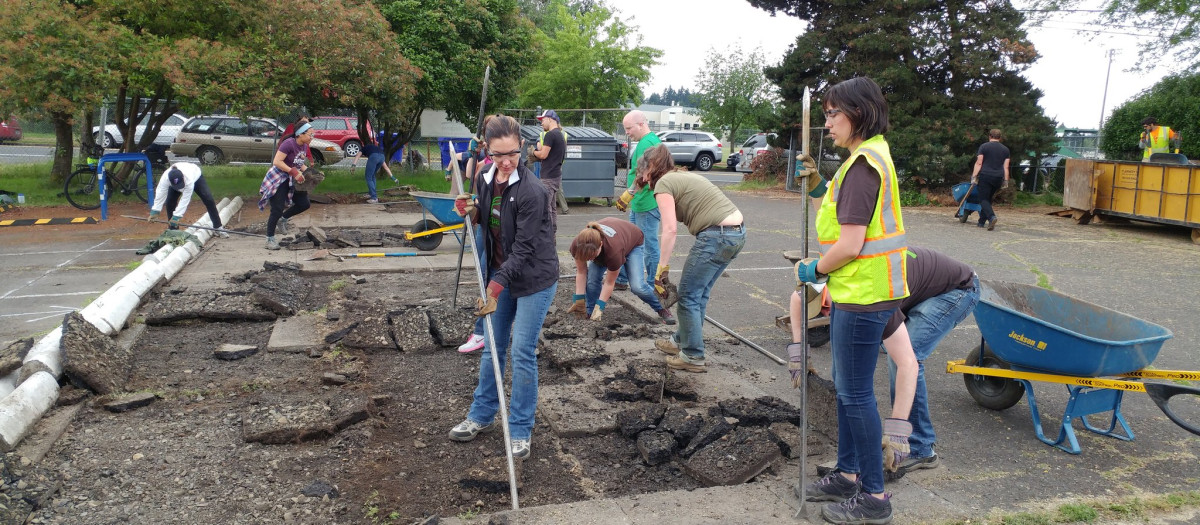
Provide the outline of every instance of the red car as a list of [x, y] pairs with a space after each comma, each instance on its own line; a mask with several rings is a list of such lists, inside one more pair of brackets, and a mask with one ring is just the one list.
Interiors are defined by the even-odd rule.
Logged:
[[[327, 116], [315, 117], [310, 123], [315, 131], [315, 137], [335, 143], [344, 150], [345, 157], [352, 158], [359, 154], [362, 145], [357, 132], [358, 121], [357, 117]], [[373, 134], [369, 122], [367, 126], [368, 134]]]
[[0, 142], [9, 141], [16, 141], [22, 139], [22, 130], [19, 123], [15, 117], [11, 117], [5, 121], [0, 121]]

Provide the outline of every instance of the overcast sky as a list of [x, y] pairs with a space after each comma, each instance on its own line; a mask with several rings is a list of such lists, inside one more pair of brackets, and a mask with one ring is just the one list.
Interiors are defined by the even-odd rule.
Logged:
[[[641, 28], [643, 44], [663, 50], [661, 64], [651, 69], [651, 81], [643, 87], [646, 94], [660, 92], [668, 86], [695, 88], [695, 74], [704, 67], [711, 48], [724, 52], [728, 47], [739, 45], [746, 50], [761, 47], [770, 64], [778, 63], [805, 26], [798, 19], [782, 16], [773, 17], [742, 0], [607, 0], [608, 4], [619, 10], [622, 18]], [[1042, 58], [1024, 74], [1044, 95], [1040, 102], [1048, 116], [1069, 127], [1095, 128], [1099, 123], [1108, 65], [1107, 49], [1115, 49], [1104, 109], [1106, 118], [1113, 108], [1135, 96], [1170, 72], [1163, 68], [1147, 74], [1125, 71], [1137, 61], [1137, 37], [1118, 33], [1137, 32], [1132, 29], [1114, 29], [1091, 40], [1072, 29], [1083, 26], [1084, 15], [1065, 15], [1026, 30]]]

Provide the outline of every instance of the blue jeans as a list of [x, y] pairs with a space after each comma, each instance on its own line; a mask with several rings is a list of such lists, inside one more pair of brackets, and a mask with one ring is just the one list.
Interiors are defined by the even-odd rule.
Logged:
[[703, 231], [697, 234], [684, 266], [678, 286], [679, 300], [677, 307], [678, 328], [671, 340], [680, 346], [682, 359], [688, 362], [699, 363], [704, 361], [705, 355], [702, 329], [707, 304], [713, 287], [720, 276], [744, 246], [746, 241], [744, 226], [740, 231], [729, 230], [721, 231]]
[[[661, 223], [661, 216], [658, 207], [645, 212], [629, 212], [629, 220], [638, 227], [644, 236], [643, 246], [644, 250], [644, 260], [643, 269], [647, 273], [645, 281], [652, 287], [654, 280], [654, 274], [657, 270], [660, 258], [659, 230]], [[622, 268], [618, 278], [619, 283], [629, 284], [629, 275], [626, 268]]]
[[874, 375], [884, 328], [896, 310], [876, 312], [855, 312], [839, 309], [835, 302], [831, 314], [830, 332], [837, 404], [838, 434], [838, 452], [837, 469], [843, 472], [857, 474], [864, 492], [875, 494], [883, 492], [884, 486], [882, 449], [882, 428], [874, 391]]
[[376, 174], [384, 162], [384, 153], [374, 153], [369, 156], [364, 170], [368, 192], [371, 199], [377, 199], [376, 182]]
[[486, 424], [493, 421], [499, 409], [499, 402], [495, 376], [492, 363], [493, 355], [498, 356], [501, 374], [505, 371], [507, 354], [511, 353], [513, 373], [509, 409], [510, 438], [529, 441], [532, 432], [538, 397], [538, 369], [536, 357], [536, 348], [543, 323], [558, 286], [556, 280], [543, 290], [521, 298], [514, 298], [506, 288], [497, 299], [497, 309], [492, 315], [493, 337], [500, 350], [496, 353], [490, 344], [486, 344], [481, 353], [479, 380], [468, 416], [470, 420], [480, 424]]
[[[603, 286], [603, 279], [607, 269], [591, 260], [588, 265], [588, 272], [586, 290], [586, 311], [591, 313], [596, 301], [599, 297]], [[663, 309], [662, 305], [654, 291], [652, 285], [642, 280], [630, 281], [630, 290], [656, 312]], [[634, 275], [641, 275], [645, 273], [643, 254], [644, 249], [642, 245], [638, 245], [626, 256], [626, 262], [622, 269]]]
[[[933, 455], [932, 447], [936, 441], [936, 435], [930, 418], [926, 385], [924, 362], [944, 337], [973, 311], [980, 294], [978, 276], [973, 278], [974, 287], [969, 290], [952, 290], [919, 303], [906, 312], [907, 319], [905, 323], [919, 367], [913, 405], [908, 420], [914, 429], [909, 439], [911, 458], [924, 458]], [[895, 395], [896, 366], [889, 358], [890, 398], [894, 403]]]

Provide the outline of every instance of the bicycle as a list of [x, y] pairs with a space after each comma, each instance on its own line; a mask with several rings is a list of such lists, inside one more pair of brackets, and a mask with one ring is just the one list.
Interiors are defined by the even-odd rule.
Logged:
[[[84, 210], [92, 210], [100, 207], [100, 198], [98, 184], [99, 159], [103, 154], [105, 148], [94, 144], [85, 144], [81, 146], [85, 153], [87, 161], [83, 164], [76, 164], [76, 169], [67, 177], [64, 187], [64, 194], [68, 202], [75, 207]], [[145, 166], [140, 163], [133, 167], [128, 176], [123, 178], [119, 175], [122, 170], [116, 169], [105, 169], [105, 177], [107, 188], [107, 196], [110, 197], [119, 191], [123, 195], [135, 194], [143, 203], [148, 202], [145, 180]]]

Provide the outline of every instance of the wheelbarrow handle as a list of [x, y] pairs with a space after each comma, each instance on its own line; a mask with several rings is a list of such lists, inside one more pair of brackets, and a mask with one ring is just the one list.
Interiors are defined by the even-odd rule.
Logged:
[[1174, 413], [1169, 406], [1169, 401], [1172, 397], [1183, 394], [1187, 394], [1200, 396], [1200, 389], [1186, 386], [1164, 383], [1145, 383], [1144, 386], [1151, 399], [1170, 420], [1182, 428], [1196, 435], [1200, 435], [1200, 428], [1187, 423], [1184, 419]]
[[957, 209], [956, 217], [963, 212], [963, 209], [967, 200], [976, 186], [976, 182], [972, 182], [970, 186], [959, 203], [958, 210]]

